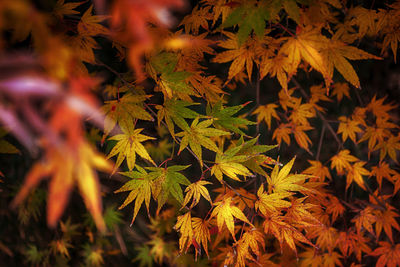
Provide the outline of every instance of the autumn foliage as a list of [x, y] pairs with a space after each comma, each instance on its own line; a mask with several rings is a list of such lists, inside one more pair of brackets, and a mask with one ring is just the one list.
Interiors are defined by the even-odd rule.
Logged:
[[0, 201], [1, 205], [0, 262], [18, 266], [138, 266], [400, 266], [400, 235], [399, 214], [400, 169], [399, 76], [396, 56], [400, 39], [400, 1], [302, 0], [207, 0], [187, 2], [183, 0], [50, 1], [4, 0], [0, 2], [0, 138], [1, 166]]

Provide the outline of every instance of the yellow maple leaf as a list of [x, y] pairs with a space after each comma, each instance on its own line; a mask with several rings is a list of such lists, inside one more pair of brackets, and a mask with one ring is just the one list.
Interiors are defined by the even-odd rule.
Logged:
[[181, 235], [179, 239], [179, 249], [181, 253], [185, 250], [186, 252], [190, 245], [191, 245], [194, 233], [193, 234], [192, 219], [191, 215], [190, 211], [185, 214], [177, 217], [177, 222], [174, 228], [179, 232], [181, 233]]
[[349, 150], [345, 149], [346, 150], [341, 150], [338, 154], [334, 156], [330, 159], [331, 161], [331, 169], [335, 168], [338, 174], [342, 174], [345, 172], [342, 170], [346, 169], [347, 170], [351, 167], [350, 163], [358, 161], [358, 158], [355, 157], [351, 155]]
[[127, 128], [122, 128], [123, 134], [119, 134], [112, 137], [108, 139], [118, 141], [117, 143], [110, 152], [107, 158], [110, 158], [118, 154], [117, 160], [114, 169], [114, 173], [126, 158], [129, 171], [134, 168], [136, 160], [136, 154], [147, 160], [153, 164], [156, 165], [154, 161], [153, 161], [145, 148], [141, 143], [147, 140], [154, 140], [155, 138], [140, 134], [143, 129], [142, 128], [134, 129], [134, 126], [128, 123]]
[[154, 177], [148, 174], [144, 169], [139, 167], [137, 171], [130, 172], [126, 172], [120, 173], [123, 175], [132, 178], [120, 188], [113, 193], [116, 193], [130, 191], [129, 195], [127, 197], [124, 202], [119, 208], [120, 210], [129, 204], [134, 200], [135, 200], [134, 210], [132, 219], [131, 224], [132, 225], [142, 205], [144, 200], [147, 210], [148, 215], [149, 213], [149, 208], [152, 192], [155, 188], [154, 181]]
[[323, 38], [325, 42], [321, 47], [320, 51], [328, 70], [328, 78], [332, 80], [334, 68], [343, 76], [343, 78], [357, 88], [360, 88], [360, 83], [357, 74], [352, 66], [348, 61], [349, 60], [374, 59], [382, 59], [355, 47], [347, 45], [347, 44], [341, 41], [333, 39]]
[[245, 232], [239, 241], [235, 244], [236, 246], [237, 258], [235, 266], [239, 266], [242, 267], [246, 266], [246, 259], [253, 261], [256, 261], [252, 255], [253, 252], [258, 258], [261, 253], [261, 249], [263, 249], [265, 244], [264, 237], [263, 233], [255, 229], [250, 230]]
[[359, 122], [347, 117], [343, 116], [342, 116], [338, 118], [340, 122], [337, 133], [342, 134], [342, 139], [344, 143], [349, 137], [355, 144], [356, 142], [356, 133], [360, 133], [363, 132], [361, 128], [359, 128]]
[[233, 205], [231, 197], [228, 197], [214, 204], [216, 205], [211, 215], [211, 218], [215, 217], [216, 215], [217, 219], [217, 225], [220, 232], [222, 230], [224, 225], [226, 225], [234, 240], [236, 241], [236, 239], [234, 231], [234, 217], [245, 222], [254, 227], [239, 208]]
[[280, 118], [277, 114], [275, 109], [279, 106], [278, 105], [271, 103], [270, 104], [264, 105], [259, 106], [252, 114], [258, 114], [257, 117], [257, 123], [259, 123], [264, 120], [268, 127], [268, 130], [270, 130], [271, 126], [271, 118], [273, 117], [278, 120], [280, 120]]
[[325, 166], [319, 161], [308, 160], [308, 162], [311, 166], [309, 167], [305, 170], [302, 172], [305, 174], [313, 175], [319, 178], [320, 181], [324, 181], [326, 179], [324, 178], [332, 179], [328, 168]]
[[305, 181], [308, 176], [303, 174], [290, 174], [290, 171], [294, 163], [295, 157], [289, 162], [283, 166], [281, 170], [279, 170], [279, 165], [275, 165], [270, 177], [267, 177], [268, 185], [268, 192], [282, 193], [289, 192], [293, 192], [298, 191], [303, 192], [308, 190], [303, 186]]
[[265, 186], [261, 185], [257, 193], [258, 200], [255, 202], [255, 206], [256, 210], [259, 210], [264, 216], [268, 216], [273, 213], [277, 213], [279, 210], [283, 208], [287, 208], [291, 206], [291, 203], [283, 199], [290, 197], [292, 194], [288, 192], [283, 192], [271, 193], [269, 194], [264, 191], [264, 187]]
[[325, 37], [320, 34], [321, 28], [305, 27], [307, 28], [300, 29], [296, 35], [291, 37], [287, 37], [287, 42], [283, 45], [279, 51], [279, 53], [287, 55], [289, 61], [288, 64], [287, 72], [289, 76], [296, 74], [298, 67], [302, 59], [306, 62], [311, 65], [311, 67], [322, 74], [325, 80], [326, 87], [328, 88], [331, 82], [331, 75], [330, 75], [324, 58], [320, 52], [321, 44], [325, 38]]
[[207, 189], [204, 185], [211, 184], [213, 184], [212, 183], [202, 180], [192, 183], [185, 189], [186, 195], [183, 202], [182, 207], [183, 208], [189, 203], [190, 199], [194, 198], [193, 199], [191, 206], [189, 207], [192, 208], [199, 203], [200, 199], [200, 196], [202, 196], [208, 201], [212, 204], [212, 202], [211, 198]]
[[[210, 240], [209, 221], [204, 220], [200, 218], [193, 217], [192, 220], [192, 224], [194, 235], [195, 240], [199, 246], [202, 245], [208, 257], [208, 243]], [[196, 246], [196, 260], [199, 253], [200, 249], [201, 248], [197, 247]]]

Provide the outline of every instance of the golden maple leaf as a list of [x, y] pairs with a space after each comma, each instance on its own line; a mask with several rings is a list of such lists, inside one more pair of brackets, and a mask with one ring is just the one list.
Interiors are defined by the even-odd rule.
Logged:
[[239, 208], [235, 206], [232, 202], [232, 198], [231, 197], [227, 197], [221, 201], [215, 203], [216, 206], [212, 212], [211, 216], [210, 217], [212, 218], [216, 216], [217, 218], [217, 223], [219, 231], [221, 231], [222, 230], [224, 225], [226, 225], [234, 240], [236, 241], [236, 239], [234, 231], [234, 217], [254, 227]]

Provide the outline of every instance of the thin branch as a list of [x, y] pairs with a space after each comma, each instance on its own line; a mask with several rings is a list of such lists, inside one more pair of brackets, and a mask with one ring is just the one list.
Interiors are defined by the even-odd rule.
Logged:
[[322, 143], [326, 127], [324, 124], [321, 131], [321, 133], [318, 146], [316, 157], [316, 160], [319, 161], [320, 151], [321, 151]]

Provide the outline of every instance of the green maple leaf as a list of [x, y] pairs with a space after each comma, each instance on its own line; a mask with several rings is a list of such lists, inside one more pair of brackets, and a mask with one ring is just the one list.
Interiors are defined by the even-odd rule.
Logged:
[[165, 101], [163, 106], [159, 105], [155, 107], [159, 110], [157, 114], [158, 122], [159, 126], [163, 118], [167, 125], [169, 131], [173, 137], [175, 136], [174, 127], [174, 123], [183, 130], [190, 128], [185, 119], [194, 119], [200, 116], [198, 113], [186, 107], [197, 104], [195, 103], [191, 103], [181, 100], [173, 99], [169, 99]]
[[213, 166], [211, 170], [211, 174], [214, 175], [221, 183], [223, 178], [223, 173], [229, 177], [234, 180], [241, 181], [237, 175], [248, 176], [252, 174], [242, 163], [249, 159], [247, 155], [238, 155], [238, 152], [241, 150], [242, 146], [236, 146], [238, 147], [233, 147], [229, 149], [222, 154], [216, 154], [215, 164]]
[[239, 45], [242, 45], [253, 30], [256, 35], [261, 38], [263, 36], [265, 28], [265, 20], [269, 20], [270, 16], [269, 11], [265, 5], [261, 5], [256, 6], [251, 3], [247, 3], [240, 6], [233, 10], [226, 19], [222, 25], [222, 27], [227, 28], [238, 24], [239, 28], [237, 34], [238, 41]]
[[189, 165], [185, 166], [180, 165], [176, 165], [167, 168], [153, 167], [146, 167], [147, 170], [151, 171], [150, 174], [153, 177], [157, 177], [154, 179], [153, 194], [155, 200], [156, 198], [158, 202], [158, 206], [157, 213], [161, 209], [168, 199], [171, 194], [181, 205], [183, 202], [183, 193], [181, 185], [189, 185], [190, 181], [182, 174], [178, 172], [190, 167]]
[[254, 172], [262, 175], [266, 175], [265, 171], [260, 167], [266, 166], [266, 162], [272, 159], [262, 154], [277, 147], [277, 145], [260, 145], [256, 144], [258, 140], [258, 137], [249, 140], [249, 141], [244, 142], [243, 138], [240, 138], [237, 145], [241, 147], [238, 153], [239, 154], [248, 156], [248, 159], [242, 164], [249, 169]]
[[230, 133], [225, 131], [209, 127], [214, 121], [210, 119], [199, 122], [199, 117], [197, 117], [192, 123], [190, 127], [179, 133], [175, 135], [182, 138], [178, 154], [185, 148], [189, 145], [190, 149], [194, 152], [202, 166], [202, 151], [201, 147], [204, 147], [212, 151], [219, 153], [220, 151], [216, 144], [208, 137], [214, 137], [224, 135], [229, 135]]
[[165, 94], [171, 98], [174, 92], [179, 93], [183, 93], [189, 95], [193, 95], [195, 94], [192, 88], [187, 84], [186, 79], [192, 75], [191, 73], [184, 71], [176, 71], [176, 67], [178, 60], [176, 54], [170, 53], [160, 53], [152, 58], [150, 63], [156, 72], [159, 79], [158, 83]]
[[139, 262], [139, 267], [152, 267], [153, 265], [153, 256], [152, 256], [150, 248], [146, 245], [144, 245], [135, 249], [137, 251], [137, 255], [133, 260], [133, 262]]
[[223, 128], [242, 135], [246, 135], [243, 131], [238, 128], [241, 127], [246, 127], [244, 126], [255, 124], [255, 123], [243, 118], [235, 117], [233, 115], [240, 111], [245, 105], [240, 105], [229, 107], [224, 107], [220, 101], [213, 106], [207, 106], [207, 115], [213, 118], [213, 124], [214, 126]]

